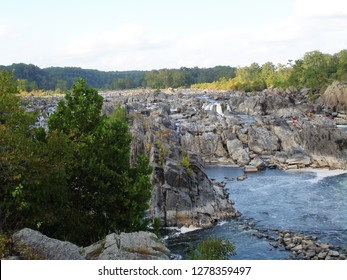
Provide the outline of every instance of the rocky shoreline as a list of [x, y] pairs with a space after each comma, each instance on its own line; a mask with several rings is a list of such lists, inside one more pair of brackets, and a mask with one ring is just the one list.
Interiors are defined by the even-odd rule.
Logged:
[[289, 259], [300, 260], [345, 260], [347, 255], [347, 248], [339, 247], [332, 244], [318, 242], [317, 237], [310, 235], [306, 235], [303, 233], [295, 233], [288, 230], [278, 230], [274, 229], [270, 230], [269, 229], [259, 230], [261, 229], [255, 230], [253, 229], [250, 234], [254, 236], [268, 240], [270, 245], [275, 248], [282, 248], [287, 251], [291, 253]]

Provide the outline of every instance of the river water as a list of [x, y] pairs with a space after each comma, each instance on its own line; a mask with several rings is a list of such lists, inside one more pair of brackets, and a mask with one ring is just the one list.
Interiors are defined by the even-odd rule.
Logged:
[[[261, 230], [273, 229], [288, 230], [295, 232], [302, 232], [308, 235], [316, 235], [319, 242], [325, 242], [338, 246], [347, 247], [347, 174], [340, 171], [306, 169], [286, 171], [274, 169], [270, 169], [252, 174], [247, 174], [247, 179], [243, 181], [236, 181], [237, 176], [244, 175], [242, 169], [238, 168], [214, 166], [206, 169], [208, 176], [219, 181], [227, 181], [226, 187], [230, 194], [230, 198], [235, 202], [234, 207], [242, 213], [241, 217], [219, 223], [211, 229], [195, 231], [168, 238], [166, 242], [171, 251], [184, 259], [190, 243], [196, 243], [211, 235], [229, 239], [234, 243], [237, 249], [237, 255], [231, 259], [285, 259], [289, 258], [289, 253], [282, 248], [273, 248], [268, 240], [258, 238], [250, 234], [254, 229]], [[253, 229], [249, 231], [249, 224]]]

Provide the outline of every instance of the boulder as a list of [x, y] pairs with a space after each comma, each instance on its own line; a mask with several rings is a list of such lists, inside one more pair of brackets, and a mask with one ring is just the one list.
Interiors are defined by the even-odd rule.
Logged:
[[256, 172], [259, 170], [254, 166], [250, 165], [246, 165], [244, 168], [244, 173], [251, 173]]
[[243, 181], [248, 178], [247, 177], [247, 176], [238, 176], [237, 179], [237, 181]]
[[13, 234], [13, 242], [15, 251], [20, 252], [19, 259], [34, 259], [57, 260], [81, 260], [88, 259], [111, 260], [168, 260], [170, 256], [170, 252], [154, 233], [139, 231], [141, 232], [123, 233], [118, 234], [114, 233], [108, 235], [103, 239], [87, 247], [79, 247], [72, 243], [51, 238], [37, 231], [27, 228], [25, 228]]
[[231, 158], [235, 161], [236, 161], [239, 166], [243, 166], [248, 164], [250, 160], [249, 156], [245, 149], [244, 149], [243, 145], [241, 141], [237, 139], [232, 139], [234, 140], [227, 140], [227, 146], [228, 152]]
[[83, 254], [86, 259], [111, 260], [168, 260], [170, 256], [170, 252], [162, 243], [154, 233], [139, 231], [141, 232], [125, 233], [118, 234], [114, 233], [108, 235], [102, 240], [83, 249]]
[[259, 170], [264, 170], [266, 167], [266, 165], [264, 161], [259, 157], [255, 157], [250, 163], [250, 165], [254, 166], [255, 167]]
[[13, 239], [14, 247], [16, 251], [21, 252], [21, 258], [28, 259], [36, 259], [59, 260], [79, 260], [84, 259], [80, 252], [81, 252], [81, 248], [76, 245], [66, 241], [61, 241], [56, 239], [50, 238], [37, 231], [27, 228], [25, 228], [13, 234]]
[[290, 165], [307, 166], [311, 164], [311, 160], [310, 157], [300, 154], [299, 154], [287, 159], [286, 162], [286, 163]]
[[347, 87], [346, 83], [338, 82], [339, 81], [334, 81], [325, 91], [323, 95], [323, 99], [324, 105], [327, 108], [333, 108], [336, 110], [342, 111], [346, 111], [347, 109]]
[[279, 144], [278, 139], [275, 135], [270, 132], [265, 128], [259, 127], [255, 127], [248, 130], [248, 143], [249, 149], [253, 151], [258, 154], [270, 155], [272, 154], [279, 149]]

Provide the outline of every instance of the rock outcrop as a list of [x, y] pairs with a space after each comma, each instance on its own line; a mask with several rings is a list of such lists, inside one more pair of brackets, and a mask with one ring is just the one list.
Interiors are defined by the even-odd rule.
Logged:
[[[152, 176], [153, 189], [150, 210], [151, 216], [159, 218], [163, 226], [187, 226], [192, 225], [200, 227], [209, 227], [219, 220], [240, 215], [232, 206], [233, 202], [228, 199], [228, 195], [225, 190], [211, 181], [205, 173], [199, 153], [185, 147], [181, 144], [183, 140], [180, 136], [177, 119], [171, 118], [170, 96], [163, 94], [156, 96], [133, 96], [124, 102], [129, 115], [133, 115], [131, 130], [133, 136], [132, 149], [132, 158], [136, 159], [139, 154], [147, 154], [154, 169]], [[155, 105], [147, 102], [156, 99]], [[188, 114], [180, 116], [184, 119]]]
[[326, 109], [330, 109], [334, 112], [342, 111], [346, 111], [347, 109], [347, 84], [342, 82], [334, 81], [325, 91], [323, 95], [324, 105], [328, 108]]
[[131, 233], [124, 233], [118, 234], [114, 233], [107, 235], [104, 239], [81, 250], [82, 256], [87, 259], [110, 260], [168, 260], [170, 256], [170, 251], [163, 245], [155, 234], [150, 232], [135, 232]]
[[110, 260], [168, 260], [170, 256], [170, 252], [154, 233], [148, 232], [144, 232], [122, 233], [118, 234], [114, 233], [107, 235], [103, 240], [84, 248], [68, 242], [47, 237], [39, 232], [28, 228], [24, 228], [13, 235], [14, 250], [21, 253], [16, 259], [32, 259], [55, 260], [83, 260], [87, 259]]
[[20, 257], [24, 259], [35, 259], [58, 260], [79, 260], [84, 259], [80, 252], [80, 248], [76, 245], [69, 242], [57, 240], [57, 239], [50, 238], [37, 231], [27, 228], [25, 228], [13, 234], [13, 242], [15, 251], [16, 251], [21, 253]]

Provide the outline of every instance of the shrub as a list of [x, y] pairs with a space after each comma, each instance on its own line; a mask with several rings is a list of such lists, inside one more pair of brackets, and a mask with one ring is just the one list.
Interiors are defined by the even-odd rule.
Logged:
[[233, 243], [229, 240], [225, 239], [220, 239], [213, 236], [210, 236], [208, 239], [200, 242], [195, 250], [191, 244], [189, 250], [189, 254], [188, 258], [192, 260], [224, 260], [229, 259], [230, 256], [236, 255], [236, 248]]

